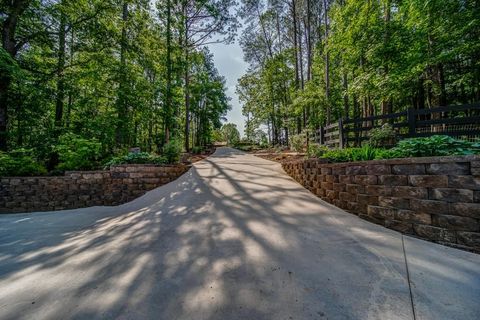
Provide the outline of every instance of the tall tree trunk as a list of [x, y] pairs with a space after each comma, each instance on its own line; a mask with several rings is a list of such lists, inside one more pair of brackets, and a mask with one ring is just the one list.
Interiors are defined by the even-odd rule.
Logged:
[[166, 90], [165, 111], [165, 115], [164, 119], [165, 125], [165, 143], [169, 143], [173, 128], [173, 123], [172, 88], [172, 46], [171, 13], [171, 0], [167, 0], [167, 4], [166, 33], [166, 64], [167, 68], [166, 81]]
[[324, 47], [325, 53], [325, 85], [326, 101], [327, 105], [326, 112], [327, 124], [331, 124], [331, 115], [330, 92], [330, 61], [328, 47], [329, 28], [328, 19], [328, 7], [327, 0], [324, 0], [324, 9], [325, 31], [325, 38], [324, 42], [325, 48]]
[[303, 90], [305, 82], [304, 77], [303, 55], [303, 49], [302, 30], [301, 23], [298, 23], [298, 57], [299, 67], [300, 85], [300, 89]]
[[8, 93], [11, 81], [11, 76], [5, 72], [0, 75], [0, 151], [7, 151], [7, 137], [8, 115]]
[[62, 126], [63, 113], [64, 109], [65, 91], [65, 84], [64, 71], [65, 67], [66, 45], [66, 18], [64, 13], [62, 11], [60, 18], [59, 34], [58, 38], [57, 77], [57, 92], [56, 97], [55, 120], [55, 126], [58, 131]]
[[126, 145], [127, 141], [127, 112], [128, 114], [126, 87], [126, 62], [127, 40], [127, 31], [128, 11], [129, 9], [127, 0], [123, 2], [122, 17], [122, 23], [123, 21], [120, 49], [120, 56], [119, 89], [117, 103], [117, 117], [116, 140], [119, 145]]
[[345, 70], [343, 73], [343, 84], [344, 96], [343, 94], [344, 112], [345, 116], [348, 120], [349, 116], [349, 106], [348, 87], [348, 78], [347, 73]]
[[437, 79], [440, 89], [440, 93], [439, 102], [440, 106], [447, 106], [448, 102], [447, 100], [446, 87], [444, 73], [444, 68], [442, 63], [439, 63], [436, 65]]
[[[383, 44], [385, 49], [389, 45], [390, 39], [390, 31], [391, 9], [391, 0], [387, 0], [384, 4], [384, 42]], [[381, 103], [382, 114], [386, 115], [392, 112], [391, 99], [384, 96]], [[387, 53], [384, 57], [384, 77], [388, 77], [389, 71], [389, 65], [388, 61], [389, 57]], [[382, 94], [385, 95], [385, 92]], [[383, 121], [387, 122], [388, 120]]]
[[[73, 104], [73, 90], [71, 86], [68, 91], [68, 99], [65, 125], [68, 129], [70, 127], [71, 117], [71, 112]], [[69, 58], [70, 64], [71, 66], [73, 62], [74, 48], [74, 29], [72, 25], [71, 30], [70, 47]]]
[[312, 78], [312, 57], [312, 41], [311, 20], [311, 0], [307, 0], [307, 15], [305, 23], [305, 37], [307, 45], [306, 47], [307, 51], [307, 81], [310, 81]]
[[298, 46], [297, 29], [298, 31], [297, 22], [297, 17], [296, 0], [292, 0], [291, 5], [291, 10], [293, 25], [294, 50], [295, 70], [295, 89], [298, 90], [300, 85], [299, 64], [298, 50]]
[[[303, 60], [303, 54], [302, 45], [303, 47], [302, 36], [301, 23], [298, 23], [298, 58], [299, 66], [300, 84], [300, 88], [303, 92], [304, 88], [304, 79]], [[306, 110], [304, 106], [302, 111], [303, 119], [303, 127], [306, 128], [307, 126], [307, 119]]]
[[[8, 1], [8, 4], [3, 4], [6, 8], [5, 12], [8, 12], [4, 18], [2, 26], [2, 46], [9, 56], [9, 57], [2, 58], [2, 63], [10, 64], [14, 63], [18, 49], [17, 42], [15, 38], [18, 22], [21, 16], [31, 3], [31, 0], [14, 0], [12, 1]], [[7, 72], [5, 69], [0, 75], [0, 150], [5, 151], [7, 150], [8, 118], [8, 99], [10, 86], [12, 79], [12, 75]]]
[[266, 28], [262, 19], [261, 16], [258, 6], [257, 6], [256, 10], [257, 14], [257, 17], [259, 21], [262, 31], [265, 43], [266, 47], [267, 46], [269, 57], [271, 58], [273, 57], [272, 44], [267, 34], [266, 29]]
[[184, 16], [185, 20], [184, 29], [185, 27], [184, 34], [184, 45], [185, 67], [184, 73], [185, 97], [185, 149], [188, 153], [190, 149], [190, 135], [189, 137], [190, 131], [190, 94], [189, 90], [190, 82], [189, 67], [190, 69], [189, 62], [189, 58], [188, 35], [188, 21], [187, 17], [186, 6], [184, 8]]

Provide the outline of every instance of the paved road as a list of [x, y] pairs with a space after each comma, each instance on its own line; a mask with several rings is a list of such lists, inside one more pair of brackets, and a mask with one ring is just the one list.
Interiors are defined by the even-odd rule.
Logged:
[[414, 319], [480, 319], [480, 256], [410, 238], [359, 219], [318, 199], [287, 176], [278, 164], [222, 147], [211, 157], [197, 164], [184, 176], [172, 183], [154, 190], [133, 202], [117, 207], [98, 207], [57, 212], [0, 216], [0, 319], [223, 319]]

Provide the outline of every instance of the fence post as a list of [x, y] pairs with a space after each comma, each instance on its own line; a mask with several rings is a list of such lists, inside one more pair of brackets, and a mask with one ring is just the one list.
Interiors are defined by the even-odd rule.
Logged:
[[410, 107], [407, 111], [408, 129], [408, 136], [410, 137], [414, 137], [415, 135], [416, 130], [415, 129], [416, 125], [416, 121], [415, 116], [416, 118], [415, 109], [411, 108]]
[[342, 149], [344, 148], [344, 137], [343, 122], [342, 118], [340, 118], [338, 123], [339, 137], [339, 148]]
[[325, 141], [324, 134], [324, 127], [322, 126], [320, 126], [319, 131], [319, 139], [320, 145], [324, 145]]

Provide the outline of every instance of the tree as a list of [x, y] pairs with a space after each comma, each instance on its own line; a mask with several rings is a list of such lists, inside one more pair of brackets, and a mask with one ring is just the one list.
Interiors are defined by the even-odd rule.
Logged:
[[[114, 1], [92, 0], [24, 1], [1, 1], [0, 22], [2, 26], [2, 47], [0, 51], [0, 149], [26, 148], [33, 151], [40, 162], [48, 162], [50, 170], [58, 165], [58, 145], [61, 137], [73, 136], [90, 141], [101, 141], [101, 158], [124, 151], [135, 146], [147, 151], [162, 153], [164, 144], [172, 139], [183, 140], [187, 134], [195, 144], [204, 145], [211, 143], [213, 130], [220, 127], [229, 105], [224, 78], [218, 74], [210, 54], [203, 47], [213, 36], [220, 37], [219, 42], [231, 39], [234, 26], [234, 15], [228, 11], [232, 2], [159, 0], [155, 3], [145, 0], [130, 0]], [[182, 105], [186, 91], [189, 97], [188, 123], [184, 121]], [[185, 54], [188, 55], [188, 83], [185, 82]], [[188, 21], [188, 35], [185, 39], [185, 21]]]
[[237, 88], [247, 120], [247, 132], [249, 136], [258, 128], [266, 126], [272, 144], [287, 143], [289, 134], [307, 129], [313, 130], [336, 121], [342, 117], [355, 118], [402, 111], [412, 107], [421, 109], [451, 104], [462, 104], [480, 101], [479, 28], [480, 8], [477, 1], [444, 0], [440, 1], [398, 0], [365, 1], [359, 0], [324, 0], [320, 1], [298, 0], [280, 1], [242, 0], [242, 12], [246, 20], [246, 26], [241, 38], [245, 61], [249, 63], [249, 71], [239, 80]]
[[184, 81], [185, 111], [185, 129], [184, 133], [185, 141], [185, 149], [188, 151], [190, 147], [190, 113], [191, 95], [190, 90], [191, 64], [191, 51], [204, 46], [210, 43], [230, 42], [233, 38], [237, 25], [237, 20], [235, 15], [230, 11], [234, 4], [234, 0], [180, 0], [180, 5], [181, 11], [178, 13], [181, 18], [179, 41], [180, 46], [183, 50], [184, 73], [183, 77]]
[[224, 141], [229, 145], [234, 145], [240, 141], [240, 134], [238, 130], [236, 125], [231, 123], [227, 123], [222, 126], [221, 130], [223, 137]]

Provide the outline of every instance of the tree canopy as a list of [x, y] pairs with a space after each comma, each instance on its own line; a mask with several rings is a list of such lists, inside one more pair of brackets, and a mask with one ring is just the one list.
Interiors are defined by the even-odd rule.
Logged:
[[147, 151], [161, 151], [163, 145], [174, 139], [184, 141], [184, 149], [211, 143], [213, 129], [221, 127], [221, 121], [230, 107], [224, 79], [218, 72], [206, 44], [213, 41], [231, 41], [238, 23], [230, 10], [233, 4], [231, 0], [60, 0], [53, 1], [15, 0], [0, 2], [0, 24], [2, 28], [2, 45], [0, 52], [0, 150], [33, 149], [42, 161], [55, 161], [56, 146], [64, 136], [73, 134], [79, 138], [100, 142], [102, 155], [106, 156], [134, 146]]
[[433, 1], [415, 0], [318, 0], [294, 0], [282, 1], [242, 0], [241, 11], [247, 23], [240, 40], [249, 70], [238, 82], [237, 91], [243, 104], [243, 112], [247, 119], [247, 135], [251, 137], [257, 128], [267, 127], [272, 144], [286, 143], [292, 133], [299, 133], [307, 129], [314, 129], [342, 118], [364, 117], [401, 111], [410, 108], [422, 109], [453, 104], [462, 104], [480, 101], [480, 1], [438, 0]]

